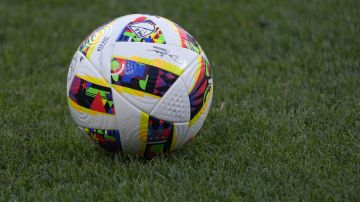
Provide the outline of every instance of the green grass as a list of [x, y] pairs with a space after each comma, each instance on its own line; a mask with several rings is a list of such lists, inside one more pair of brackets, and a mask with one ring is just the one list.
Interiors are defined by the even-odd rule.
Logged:
[[[354, 0], [294, 1], [277, 0], [269, 1], [219, 1], [213, 0], [169, 2], [165, 0], [149, 1], [113, 1], [77, 1], [69, 2], [61, 0], [45, 1], [0, 0], [0, 200], [34, 201], [61, 200], [71, 201], [126, 200], [148, 200], [193, 201], [216, 200], [222, 201], [237, 200], [321, 200], [330, 201], [337, 200], [360, 201], [360, 1]], [[162, 156], [149, 161], [132, 156], [122, 155], [112, 156], [91, 145], [77, 128], [70, 115], [67, 104], [65, 88], [68, 66], [75, 50], [84, 37], [96, 27], [109, 19], [131, 13], [148, 13], [163, 16], [177, 22], [194, 35], [205, 51], [213, 67], [215, 83], [213, 106], [203, 127], [192, 143], [166, 157]]]

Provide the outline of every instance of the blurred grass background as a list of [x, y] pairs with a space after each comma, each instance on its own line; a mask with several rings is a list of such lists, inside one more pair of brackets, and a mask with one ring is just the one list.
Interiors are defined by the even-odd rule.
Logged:
[[[255, 200], [297, 200], [328, 201], [336, 200], [359, 201], [360, 197], [360, 33], [360, 1], [352, 0], [294, 1], [277, 0], [231, 1], [199, 0], [170, 2], [165, 0], [151, 1], [88, 1], [40, 0], [36, 1], [0, 0], [0, 11], [0, 201], [34, 201], [63, 200], [67, 201], [130, 200], [143, 201], [148, 200], [193, 201], [216, 200], [220, 201]], [[159, 157], [150, 161], [127, 155], [108, 155], [89, 143], [78, 130], [71, 117], [67, 105], [65, 88], [68, 66], [74, 52], [84, 37], [99, 25], [110, 19], [131, 13], [145, 13], [163, 16], [180, 24], [194, 36], [205, 51], [212, 65], [215, 79], [214, 103], [204, 126], [192, 143], [166, 157]]]

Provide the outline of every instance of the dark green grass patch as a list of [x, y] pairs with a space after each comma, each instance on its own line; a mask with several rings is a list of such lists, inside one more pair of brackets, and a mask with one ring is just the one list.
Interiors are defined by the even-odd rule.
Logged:
[[[0, 200], [36, 201], [49, 199], [75, 201], [122, 200], [161, 200], [182, 201], [217, 200], [221, 201], [238, 200], [360, 200], [360, 2], [355, 0], [297, 1], [176, 1], [121, 1], [31, 1], [1, 0], [0, 8]], [[65, 89], [67, 71], [72, 55], [82, 39], [98, 25], [110, 19], [131, 13], [148, 13], [163, 16], [177, 22], [194, 35], [205, 51], [213, 67], [215, 82], [213, 106], [203, 128], [192, 143], [166, 157], [159, 157], [149, 161], [133, 156], [121, 155], [113, 156], [105, 153], [88, 142], [76, 127], [68, 110]]]

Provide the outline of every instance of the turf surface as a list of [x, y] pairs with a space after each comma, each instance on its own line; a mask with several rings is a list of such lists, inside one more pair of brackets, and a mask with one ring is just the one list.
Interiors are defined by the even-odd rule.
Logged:
[[[0, 0], [0, 200], [36, 201], [41, 200], [93, 201], [104, 200], [169, 200], [173, 201], [204, 200], [345, 200], [360, 201], [360, 196], [360, 1], [353, 0], [293, 1], [278, 0], [270, 1], [217, 1], [213, 0], [169, 2], [165, 0], [150, 1], [103, 1], [34, 1]], [[76, 127], [68, 110], [65, 88], [67, 69], [73, 53], [84, 37], [96, 27], [109, 19], [131, 13], [147, 13], [160, 15], [177, 22], [194, 35], [205, 51], [212, 64], [215, 78], [214, 103], [204, 126], [192, 143], [166, 157], [159, 157], [149, 161], [132, 156], [122, 155], [113, 156], [105, 153], [88, 142]]]

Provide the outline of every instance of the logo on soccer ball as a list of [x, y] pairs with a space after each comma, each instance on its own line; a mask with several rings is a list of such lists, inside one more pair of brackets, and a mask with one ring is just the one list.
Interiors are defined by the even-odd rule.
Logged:
[[154, 25], [149, 23], [139, 22], [140, 23], [136, 23], [129, 25], [129, 27], [134, 33], [138, 38], [143, 38], [149, 35], [155, 31], [155, 27]]

